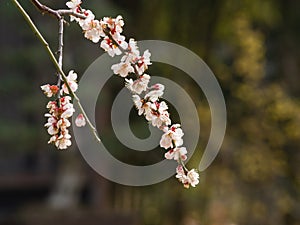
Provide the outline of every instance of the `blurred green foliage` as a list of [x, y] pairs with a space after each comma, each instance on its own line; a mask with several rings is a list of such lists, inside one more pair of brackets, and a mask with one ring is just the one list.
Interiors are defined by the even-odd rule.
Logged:
[[[206, 0], [174, 1], [168, 0], [136, 1], [132, 0], [90, 1], [83, 2], [84, 7], [92, 9], [98, 17], [122, 14], [126, 23], [124, 32], [127, 37], [134, 37], [138, 40], [149, 39], [158, 39], [174, 42], [189, 48], [203, 58], [214, 72], [223, 90], [226, 101], [228, 116], [227, 133], [220, 153], [214, 162], [201, 176], [201, 182], [197, 188], [184, 191], [174, 178], [155, 186], [139, 188], [134, 188], [111, 184], [116, 191], [113, 195], [114, 200], [127, 195], [127, 210], [138, 211], [144, 225], [167, 224], [189, 225], [204, 224], [216, 225], [225, 224], [251, 224], [293, 225], [300, 224], [300, 176], [298, 172], [300, 168], [300, 107], [299, 103], [300, 91], [300, 57], [299, 30], [300, 18], [300, 2], [291, 0], [241, 0]], [[11, 2], [3, 0], [0, 3], [0, 26], [2, 31], [0, 37], [0, 98], [2, 103], [0, 125], [1, 158], [8, 154], [19, 154], [19, 152], [54, 150], [46, 144], [48, 138], [42, 126], [44, 122], [43, 116], [46, 99], [39, 90], [40, 85], [55, 81], [54, 69], [45, 52]], [[66, 27], [65, 44], [65, 70], [74, 69], [81, 75], [88, 66], [102, 51], [82, 38], [80, 29], [74, 24]], [[201, 138], [198, 151], [190, 163], [190, 167], [196, 166], [207, 141], [210, 129], [210, 111], [201, 92], [190, 79], [180, 78], [180, 82], [197, 101], [202, 103], [197, 105], [201, 122]], [[22, 1], [25, 7], [49, 42], [53, 49], [56, 49], [56, 20], [40, 15], [28, 1]], [[161, 76], [179, 78], [179, 73], [168, 68], [160, 68]], [[111, 95], [119, 88], [117, 85], [107, 89], [106, 101], [112, 101]], [[101, 115], [107, 120], [101, 123], [107, 126], [109, 119], [109, 109], [101, 109]], [[63, 7], [62, 1], [44, 1], [52, 7]], [[110, 141], [111, 134], [108, 130], [107, 137]], [[112, 146], [119, 146], [112, 140]]]

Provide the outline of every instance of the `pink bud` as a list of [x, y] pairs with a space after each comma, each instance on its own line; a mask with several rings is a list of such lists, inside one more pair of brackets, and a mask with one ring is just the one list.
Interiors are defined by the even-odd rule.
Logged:
[[86, 122], [83, 114], [79, 114], [75, 120], [75, 123], [77, 127], [82, 127], [86, 125]]

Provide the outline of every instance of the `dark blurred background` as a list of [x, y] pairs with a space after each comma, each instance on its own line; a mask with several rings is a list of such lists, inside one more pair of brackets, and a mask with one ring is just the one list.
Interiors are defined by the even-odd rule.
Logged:
[[[55, 83], [55, 70], [44, 49], [11, 1], [0, 0], [0, 103], [0, 225], [82, 224], [163, 225], [300, 225], [300, 151], [300, 57], [300, 1], [292, 0], [191, 0], [187, 1], [161, 0], [112, 0], [84, 1], [82, 7], [91, 9], [98, 17], [123, 15], [125, 22], [124, 34], [137, 40], [158, 39], [177, 43], [194, 51], [208, 64], [215, 74], [222, 88], [226, 101], [228, 116], [227, 132], [221, 151], [214, 162], [201, 176], [201, 181], [197, 188], [185, 190], [174, 177], [155, 185], [144, 187], [129, 187], [107, 181], [91, 169], [80, 155], [74, 143], [72, 148], [66, 151], [58, 151], [47, 143], [49, 137], [43, 127], [46, 99], [38, 87], [46, 83]], [[189, 163], [189, 167], [196, 167], [207, 142], [210, 129], [210, 112], [202, 93], [192, 80], [166, 65], [153, 66], [149, 73], [173, 79], [186, 89], [196, 102], [201, 122], [201, 135], [196, 155]], [[104, 51], [82, 37], [80, 28], [75, 24], [65, 27], [65, 42], [64, 65], [65, 72], [74, 68], [79, 75]], [[123, 84], [117, 76], [106, 87], [102, 99], [105, 104], [97, 105], [97, 120], [102, 129], [101, 138], [113, 147], [121, 158], [124, 152], [116, 142], [110, 124], [110, 105], [115, 94]], [[29, 1], [23, 0], [22, 4], [40, 29], [53, 49], [57, 48], [57, 21], [53, 18], [39, 13]], [[54, 8], [64, 7], [65, 1], [41, 1]], [[125, 150], [125, 160], [135, 161], [134, 154], [129, 159]], [[163, 153], [158, 150], [155, 157], [160, 159]]]

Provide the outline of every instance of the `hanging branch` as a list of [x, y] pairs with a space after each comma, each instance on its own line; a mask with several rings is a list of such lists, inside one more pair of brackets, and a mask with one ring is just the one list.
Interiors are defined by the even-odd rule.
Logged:
[[[65, 149], [71, 145], [70, 136], [68, 133], [68, 128], [71, 124], [68, 120], [73, 114], [74, 110], [71, 97], [76, 101], [83, 115], [79, 115], [75, 121], [76, 125], [81, 126], [85, 125], [81, 122], [79, 116], [85, 118], [96, 139], [100, 142], [99, 137], [95, 128], [90, 121], [83, 108], [77, 95], [74, 93], [77, 88], [76, 79], [77, 75], [70, 71], [68, 77], [64, 73], [62, 68], [63, 54], [63, 43], [64, 15], [71, 15], [71, 21], [75, 21], [81, 26], [85, 37], [95, 43], [101, 42], [100, 46], [112, 57], [123, 54], [121, 62], [110, 66], [114, 73], [124, 78], [126, 83], [125, 85], [133, 94], [132, 96], [134, 104], [138, 110], [140, 115], [144, 115], [147, 121], [151, 122], [154, 127], [156, 127], [164, 132], [160, 141], [160, 147], [164, 148], [168, 150], [165, 154], [166, 159], [173, 159], [177, 161], [178, 165], [176, 169], [176, 177], [187, 189], [190, 185], [194, 188], [199, 182], [199, 173], [194, 169], [189, 170], [186, 166], [184, 162], [187, 158], [187, 149], [183, 145], [183, 132], [180, 124], [172, 124], [166, 102], [160, 100], [164, 92], [164, 85], [160, 84], [156, 84], [149, 87], [150, 75], [145, 73], [151, 63], [150, 58], [151, 54], [148, 49], [141, 55], [136, 42], [132, 37], [127, 44], [125, 36], [121, 35], [124, 23], [123, 19], [120, 15], [115, 18], [105, 17], [101, 20], [97, 20], [91, 11], [81, 8], [81, 1], [72, 0], [66, 3], [70, 10], [55, 10], [43, 5], [37, 0], [30, 0], [42, 13], [47, 13], [57, 18], [59, 22], [58, 47], [58, 61], [49, 46], [28, 15], [18, 2], [17, 0], [12, 0], [16, 5], [35, 34], [44, 46], [58, 72], [58, 85], [53, 87], [58, 90], [58, 101], [51, 101], [46, 105], [50, 112], [44, 116], [48, 117], [48, 121], [45, 125], [48, 129], [48, 133], [52, 136], [48, 143], [54, 143], [60, 149]], [[52, 86], [48, 85], [41, 86], [48, 98], [57, 93], [52, 90]], [[127, 76], [133, 73], [136, 75], [136, 80], [126, 79]], [[60, 97], [59, 92], [67, 94]], [[144, 91], [144, 97], [139, 96]], [[65, 84], [61, 85], [61, 79]]]
[[[29, 25], [33, 32], [44, 46], [48, 54], [56, 69], [61, 76], [62, 79], [66, 85], [68, 90], [70, 94], [76, 101], [89, 126], [93, 134], [98, 142], [101, 142], [96, 129], [91, 122], [88, 117], [83, 107], [80, 102], [80, 100], [76, 94], [72, 91], [70, 86], [68, 83], [67, 78], [60, 65], [56, 59], [53, 52], [50, 47], [49, 45], [31, 19], [27, 13], [19, 3], [17, 0], [12, 0], [13, 2], [21, 13], [26, 21]], [[57, 13], [53, 13], [53, 10], [47, 11], [47, 12], [53, 15], [57, 15]], [[47, 7], [42, 9], [45, 11], [47, 9], [51, 9]], [[63, 10], [64, 13], [66, 13], [66, 10]], [[55, 11], [59, 13], [60, 10]], [[71, 16], [74, 13], [70, 13]], [[32, 1], [35, 2], [39, 2], [37, 1]]]

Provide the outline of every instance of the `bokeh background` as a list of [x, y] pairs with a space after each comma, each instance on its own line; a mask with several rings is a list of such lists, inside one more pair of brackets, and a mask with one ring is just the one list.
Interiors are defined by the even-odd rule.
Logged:
[[[123, 15], [125, 22], [125, 35], [140, 40], [155, 39], [174, 42], [190, 49], [200, 56], [214, 72], [222, 88], [226, 101], [228, 116], [227, 132], [220, 152], [213, 164], [201, 174], [201, 181], [197, 188], [185, 190], [173, 177], [159, 184], [145, 187], [129, 187], [107, 181], [92, 170], [82, 158], [75, 144], [68, 151], [59, 151], [47, 144], [48, 136], [43, 127], [46, 99], [38, 87], [46, 83], [56, 83], [55, 70], [43, 48], [11, 1], [0, 0], [0, 103], [0, 224], [28, 225], [59, 224], [86, 225], [90, 224], [155, 225], [300, 225], [300, 151], [300, 57], [300, 2], [295, 0], [192, 0], [188, 1], [160, 0], [112, 0], [84, 1], [83, 7], [92, 9], [97, 17]], [[115, 95], [124, 83], [116, 77], [111, 79], [102, 92], [97, 109], [97, 126], [101, 128], [101, 137], [120, 159], [131, 163], [144, 164], [161, 159], [163, 150], [152, 151], [150, 155], [127, 153], [116, 140], [110, 125], [110, 106]], [[165, 65], [153, 65], [149, 73], [165, 77], [174, 80], [187, 90], [196, 103], [201, 123], [201, 135], [196, 154], [189, 163], [189, 167], [196, 167], [207, 142], [210, 129], [210, 112], [202, 92], [188, 76]], [[74, 68], [79, 75], [103, 52], [99, 47], [83, 38], [79, 27], [75, 23], [65, 27], [65, 39], [64, 68], [66, 72]], [[23, 0], [21, 2], [53, 49], [57, 49], [57, 19], [39, 13], [29, 1]], [[132, 120], [136, 127], [136, 134], [143, 137], [146, 123], [136, 117], [133, 109]], [[42, 2], [54, 8], [64, 7], [64, 1], [46, 0]]]

